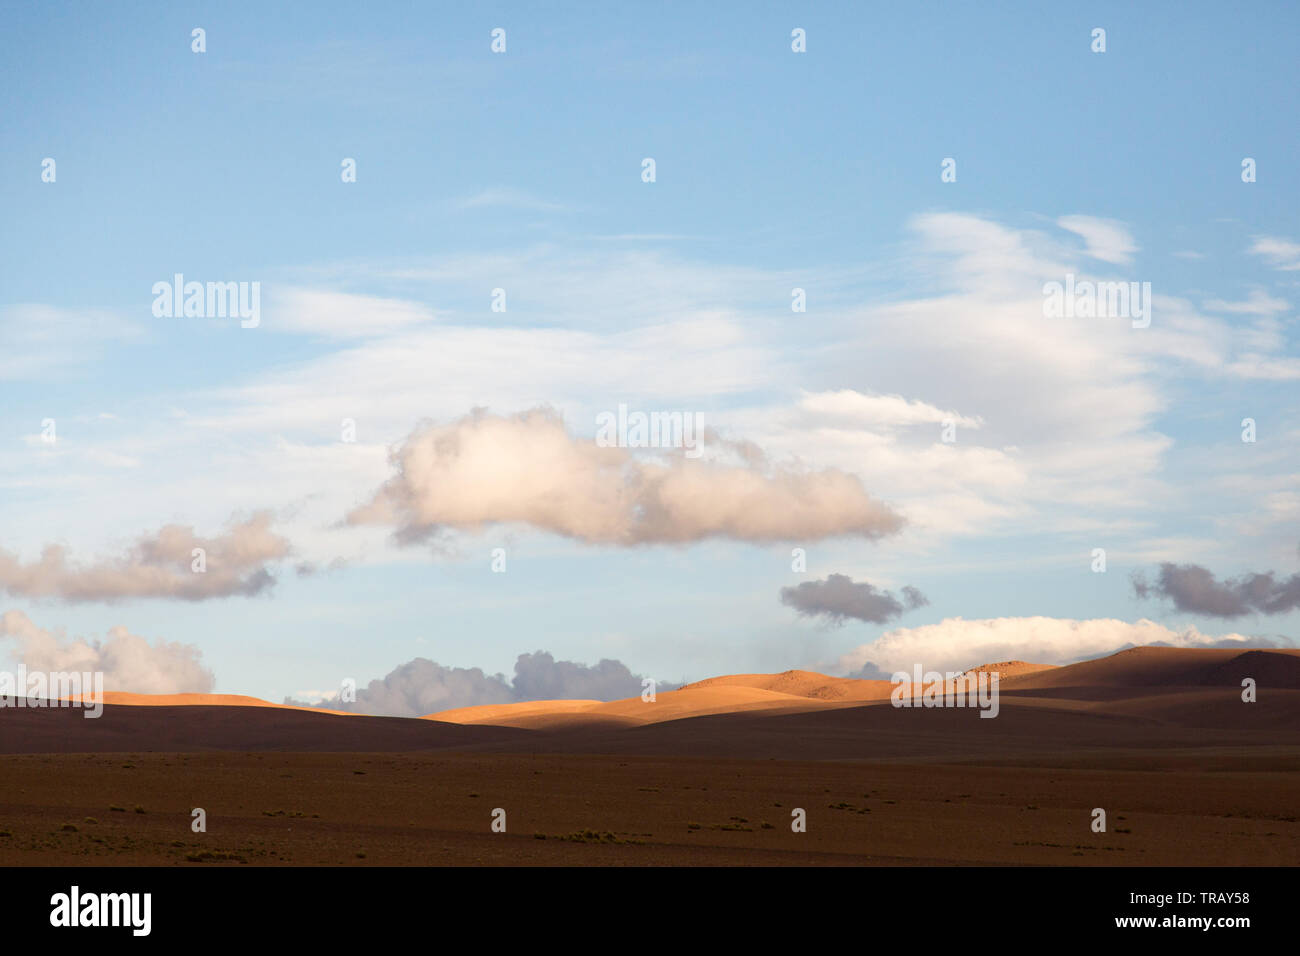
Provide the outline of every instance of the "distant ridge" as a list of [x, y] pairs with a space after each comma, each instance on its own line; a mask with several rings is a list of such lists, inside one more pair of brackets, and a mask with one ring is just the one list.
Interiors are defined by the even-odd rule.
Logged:
[[[390, 752], [453, 749], [460, 751], [648, 753], [832, 759], [982, 752], [994, 756], [1064, 747], [1207, 746], [1251, 747], [1300, 742], [1300, 649], [1192, 649], [1146, 646], [1067, 666], [1049, 666], [1014, 660], [981, 665], [965, 673], [1000, 672], [998, 718], [984, 721], [967, 709], [893, 707], [891, 682], [829, 676], [802, 670], [717, 676], [658, 694], [655, 699], [537, 701], [454, 709], [417, 718], [378, 717], [275, 704], [241, 695], [169, 695], [107, 694], [102, 717], [88, 720], [80, 707], [0, 708], [0, 753], [19, 753], [231, 750], [235, 751]], [[1242, 701], [1242, 680], [1253, 678], [1259, 695], [1253, 704]]]

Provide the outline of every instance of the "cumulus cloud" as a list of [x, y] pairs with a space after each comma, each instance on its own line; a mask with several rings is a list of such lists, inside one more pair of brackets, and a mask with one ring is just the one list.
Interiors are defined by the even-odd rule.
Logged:
[[289, 541], [271, 531], [271, 513], [259, 511], [244, 521], [232, 520], [224, 534], [207, 538], [198, 536], [190, 526], [170, 525], [137, 540], [122, 556], [81, 564], [71, 562], [67, 549], [60, 545], [46, 546], [38, 560], [26, 564], [15, 554], [0, 549], [0, 589], [21, 597], [53, 598], [67, 602], [114, 601], [127, 598], [176, 598], [193, 601], [239, 595], [248, 596], [260, 593], [275, 583], [267, 564], [290, 554]]
[[[343, 701], [338, 694], [323, 699], [317, 705], [325, 708], [386, 716], [418, 716], [450, 708], [507, 703], [515, 700], [510, 686], [502, 675], [488, 675], [478, 668], [462, 668], [446, 667], [425, 658], [417, 658], [396, 668], [382, 679], [370, 681], [366, 687], [357, 689], [355, 702]], [[307, 702], [286, 698], [285, 703], [302, 705]]]
[[616, 660], [604, 659], [592, 667], [567, 661], [555, 661], [550, 653], [538, 651], [532, 654], [521, 654], [516, 662], [513, 689], [518, 700], [569, 699], [587, 699], [614, 700], [642, 694], [641, 677], [632, 674], [624, 664]]
[[624, 448], [598, 446], [594, 440], [570, 436], [559, 414], [545, 407], [505, 417], [478, 410], [450, 425], [423, 424], [389, 455], [396, 474], [346, 520], [352, 524], [392, 524], [399, 542], [422, 541], [446, 529], [477, 530], [495, 523], [520, 523], [592, 544], [627, 546], [656, 543], [685, 543], [718, 538], [757, 542], [820, 539], [839, 535], [875, 538], [900, 530], [903, 517], [867, 494], [857, 477], [837, 469], [816, 470], [771, 464], [754, 445], [713, 441], [711, 449], [729, 457], [688, 458], [677, 449], [656, 457], [636, 457]]
[[1300, 573], [1279, 581], [1272, 572], [1250, 573], [1220, 582], [1210, 570], [1195, 564], [1178, 565], [1167, 562], [1161, 565], [1157, 580], [1150, 584], [1141, 573], [1133, 577], [1134, 591], [1139, 598], [1162, 597], [1170, 599], [1178, 610], [1202, 615], [1229, 618], [1255, 613], [1272, 614], [1286, 613], [1300, 607]]
[[849, 576], [831, 573], [825, 580], [803, 582], [796, 586], [782, 588], [780, 594], [781, 603], [796, 609], [801, 616], [821, 616], [839, 625], [849, 618], [880, 624], [899, 616], [903, 613], [928, 604], [928, 599], [916, 588], [909, 586], [902, 588], [902, 601], [889, 591], [881, 590], [866, 582], [853, 582]]
[[1144, 619], [1134, 623], [1113, 619], [1076, 620], [1041, 617], [975, 619], [949, 618], [937, 624], [892, 630], [873, 642], [859, 646], [838, 659], [838, 669], [846, 673], [889, 674], [898, 671], [910, 672], [918, 662], [925, 670], [960, 671], [989, 662], [1019, 660], [1045, 664], [1064, 664], [1112, 653], [1130, 646], [1157, 644], [1178, 647], [1235, 647], [1274, 646], [1272, 641], [1260, 641], [1237, 633], [1214, 637], [1190, 628], [1178, 632]]
[[[477, 668], [448, 668], [422, 657], [399, 666], [382, 679], [357, 689], [355, 702], [340, 701], [338, 693], [312, 704], [319, 707], [385, 716], [420, 716], [454, 708], [553, 699], [584, 699], [615, 700], [642, 694], [642, 679], [618, 661], [605, 659], [593, 666], [555, 660], [550, 653], [539, 651], [518, 656], [512, 681], [501, 674], [490, 675]], [[671, 689], [673, 685], [659, 682], [656, 689]], [[286, 698], [285, 703], [302, 705], [306, 702]]]
[[67, 639], [63, 633], [40, 628], [22, 612], [10, 610], [0, 617], [0, 636], [17, 642], [17, 656], [29, 672], [103, 672], [105, 690], [146, 694], [210, 693], [214, 685], [214, 675], [201, 661], [201, 652], [196, 646], [159, 640], [154, 644], [120, 626], [110, 627], [104, 640]]

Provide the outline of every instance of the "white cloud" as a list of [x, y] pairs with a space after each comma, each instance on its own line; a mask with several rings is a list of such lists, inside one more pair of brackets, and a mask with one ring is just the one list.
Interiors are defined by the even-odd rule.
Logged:
[[633, 456], [626, 448], [599, 446], [593, 439], [571, 436], [557, 413], [541, 408], [507, 417], [478, 411], [451, 424], [421, 426], [391, 454], [396, 474], [363, 506], [350, 514], [349, 523], [391, 525], [400, 540], [420, 541], [447, 528], [475, 531], [492, 524], [517, 523], [590, 543], [624, 546], [652, 543], [687, 543], [716, 537], [755, 542], [813, 541], [836, 536], [879, 537], [897, 532], [904, 523], [897, 513], [868, 495], [857, 478], [844, 472], [767, 463], [753, 446], [718, 447], [706, 440], [706, 451], [737, 453], [734, 464], [719, 457], [690, 458], [678, 450], [654, 458]]
[[849, 389], [830, 392], [805, 392], [799, 403], [800, 408], [814, 414], [866, 426], [904, 426], [922, 424], [936, 424], [949, 421], [967, 428], [978, 428], [983, 423], [980, 418], [961, 415], [953, 411], [947, 411], [918, 400], [908, 400], [899, 395], [883, 395], [865, 394]]
[[472, 209], [488, 207], [509, 207], [544, 212], [561, 212], [567, 208], [562, 204], [539, 199], [519, 190], [503, 187], [493, 187], [456, 201], [456, 207], [463, 209]]
[[843, 672], [854, 673], [870, 663], [887, 673], [912, 670], [918, 662], [924, 670], [959, 671], [990, 662], [1020, 660], [1042, 664], [1062, 664], [1115, 652], [1127, 646], [1163, 643], [1178, 647], [1208, 647], [1224, 641], [1248, 642], [1250, 638], [1234, 633], [1218, 637], [1206, 635], [1191, 627], [1178, 632], [1145, 619], [1132, 623], [1114, 619], [1075, 620], [1040, 617], [976, 619], [948, 618], [937, 624], [891, 630], [871, 643], [861, 645], [840, 657], [836, 666]]
[[14, 595], [36, 598], [55, 598], [67, 602], [114, 601], [126, 598], [147, 597], [192, 600], [257, 594], [275, 583], [267, 563], [289, 556], [289, 542], [270, 530], [271, 513], [260, 512], [243, 521], [232, 521], [224, 534], [209, 538], [198, 537], [190, 526], [169, 525], [137, 540], [124, 555], [87, 564], [70, 563], [66, 547], [48, 544], [37, 561], [24, 563], [18, 555], [0, 549], [0, 589]]
[[1271, 381], [1291, 381], [1300, 379], [1300, 358], [1288, 357], [1284, 358], [1244, 353], [1227, 366], [1227, 371], [1238, 378]]
[[137, 340], [143, 334], [139, 328], [108, 311], [59, 308], [40, 304], [16, 304], [0, 307], [0, 381], [41, 381], [93, 362], [110, 343]]
[[1078, 235], [1084, 239], [1086, 255], [1108, 263], [1123, 265], [1129, 264], [1137, 247], [1131, 234], [1123, 222], [1084, 215], [1069, 215], [1058, 218], [1057, 224], [1062, 228]]
[[263, 325], [266, 331], [309, 334], [332, 339], [357, 339], [377, 337], [431, 323], [435, 320], [434, 310], [422, 304], [406, 300], [291, 287], [273, 291], [268, 297], [268, 307], [264, 310]]
[[11, 610], [0, 616], [0, 638], [10, 638], [18, 643], [18, 657], [29, 672], [103, 672], [104, 690], [148, 694], [209, 693], [214, 685], [213, 673], [201, 663], [201, 650], [191, 645], [158, 641], [153, 644], [119, 625], [108, 629], [106, 640], [67, 639], [63, 634], [38, 627], [23, 612]]
[[1293, 271], [1300, 270], [1300, 243], [1278, 237], [1258, 236], [1248, 251], [1252, 254], [1260, 256], [1276, 269], [1284, 271]]
[[1212, 311], [1239, 314], [1271, 316], [1277, 313], [1288, 311], [1291, 307], [1289, 303], [1283, 300], [1269, 296], [1266, 292], [1260, 289], [1254, 289], [1245, 301], [1228, 301], [1217, 299], [1203, 302], [1203, 308]]
[[[284, 504], [286, 531], [307, 561], [397, 559], [374, 529], [325, 530], [387, 476], [385, 445], [400, 441], [422, 417], [447, 422], [480, 405], [507, 414], [547, 404], [579, 424], [623, 402], [643, 409], [699, 409], [721, 433], [753, 440], [775, 458], [845, 471], [910, 518], [908, 535], [894, 546], [934, 545], [944, 536], [1036, 528], [1128, 525], [1156, 500], [1175, 508], [1180, 481], [1163, 470], [1173, 442], [1159, 431], [1161, 418], [1188, 377], [1290, 380], [1300, 373], [1279, 325], [1226, 320], [1171, 296], [1156, 295], [1153, 326], [1135, 331], [1126, 320], [1047, 320], [1042, 313], [1042, 284], [1071, 272], [1084, 278], [1078, 253], [1053, 236], [955, 212], [913, 219], [914, 242], [904, 259], [846, 269], [775, 272], [685, 261], [672, 255], [598, 247], [578, 253], [543, 246], [508, 255], [454, 257], [426, 265], [336, 267], [328, 280], [384, 293], [372, 297], [293, 287], [315, 306], [292, 324], [330, 338], [328, 350], [202, 391], [163, 398], [188, 414], [164, 421], [134, 408], [111, 435], [84, 433], [53, 448], [35, 443], [0, 464], [0, 487], [58, 490], [65, 537], [74, 529], [130, 533], [160, 510], [219, 522], [215, 504], [246, 509]], [[909, 296], [867, 296], [849, 290], [866, 275], [902, 278]], [[22, 512], [7, 515], [6, 535], [29, 549], [42, 544], [41, 529]], [[820, 289], [807, 316], [782, 317], [793, 284]], [[491, 314], [484, 291], [501, 284], [510, 290], [510, 313]], [[940, 441], [940, 422], [948, 417], [959, 425], [955, 444]], [[357, 422], [357, 443], [338, 440], [343, 418]], [[95, 512], [104, 495], [121, 505], [112, 516]]]

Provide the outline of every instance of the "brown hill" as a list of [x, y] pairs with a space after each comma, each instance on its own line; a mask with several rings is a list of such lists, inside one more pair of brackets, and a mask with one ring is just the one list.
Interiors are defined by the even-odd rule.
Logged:
[[1144, 646], [1122, 651], [1109, 656], [1061, 667], [1019, 674], [1003, 682], [1003, 688], [1020, 690], [1074, 687], [1122, 688], [1197, 687], [1240, 687], [1242, 678], [1253, 677], [1260, 687], [1300, 689], [1300, 650], [1282, 649], [1196, 649]]
[[[258, 698], [244, 695], [193, 693], [165, 694], [147, 694], [113, 691], [104, 691], [102, 702], [106, 705], [151, 706], [171, 707], [180, 706], [219, 706], [262, 707], [344, 715], [349, 712], [294, 705], [278, 704]], [[85, 699], [81, 697], [70, 697], [65, 699], [75, 701]]]
[[[1007, 661], [971, 669], [1001, 673], [998, 717], [989, 721], [972, 708], [897, 708], [890, 705], [890, 682], [831, 677], [806, 671], [721, 676], [659, 694], [653, 703], [634, 697], [619, 701], [569, 700], [462, 708], [418, 719], [374, 717], [293, 708], [231, 695], [109, 695], [102, 718], [89, 720], [76, 708], [0, 708], [0, 753], [124, 751], [416, 751], [445, 749], [516, 752], [657, 753], [696, 756], [740, 755], [816, 759], [925, 756], [1011, 758], [1017, 754], [1126, 747], [1262, 746], [1300, 743], [1300, 651], [1143, 647], [1059, 668]], [[1245, 676], [1257, 680], [1258, 702], [1243, 703], [1240, 684]]]
[[467, 748], [511, 739], [522, 732], [499, 727], [469, 727], [444, 722], [322, 713], [314, 710], [267, 706], [181, 705], [142, 706], [127, 704], [106, 704], [100, 718], [87, 718], [83, 709], [70, 707], [0, 708], [0, 753], [174, 752], [229, 751], [358, 752], [418, 751]]
[[722, 676], [703, 680], [683, 686], [682, 690], [689, 690], [730, 686], [745, 687], [771, 691], [792, 696], [831, 701], [846, 700], [875, 700], [888, 698], [892, 687], [890, 681], [834, 677], [804, 670], [790, 670], [776, 674], [749, 674]]
[[1038, 672], [1057, 669], [1057, 665], [1036, 664], [1018, 660], [985, 664], [969, 669], [965, 674], [995, 673], [999, 675], [999, 680], [1004, 681], [1014, 677], [1019, 677]]

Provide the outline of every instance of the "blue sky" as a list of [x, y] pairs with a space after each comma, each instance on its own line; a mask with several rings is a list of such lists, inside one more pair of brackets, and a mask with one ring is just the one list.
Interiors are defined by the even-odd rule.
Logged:
[[[1156, 576], [1163, 562], [1207, 568], [1219, 582], [1297, 572], [1300, 240], [1294, 5], [1276, 3], [1241, 11], [1208, 4], [972, 5], [662, 5], [616, 9], [573, 4], [222, 6], [7, 5], [0, 52], [10, 93], [0, 125], [0, 346], [0, 549], [15, 561], [0, 605], [63, 645], [117, 628], [199, 653], [218, 690], [278, 698], [380, 677], [414, 657], [509, 674], [518, 654], [540, 649], [586, 664], [608, 657], [663, 680], [802, 667], [843, 672], [926, 654], [925, 665], [974, 665], [985, 651], [1065, 661], [1135, 637], [1116, 624], [1083, 641], [1081, 621], [1154, 622], [1178, 640], [1294, 637], [1298, 612], [1209, 613], [1184, 591], [1138, 599], [1130, 575]], [[601, 544], [524, 519], [448, 527], [438, 546], [395, 544], [391, 526], [345, 523], [394, 472], [387, 458], [423, 421], [451, 430], [479, 405], [505, 421], [543, 404], [555, 407], [575, 441], [590, 441], [595, 414], [618, 406], [699, 412], [728, 439], [755, 442], [775, 464], [848, 474], [908, 522], [895, 534], [687, 535], [684, 543]], [[212, 539], [239, 517], [266, 511], [287, 549], [264, 563], [274, 587], [189, 601], [134, 585], [87, 600], [33, 570], [47, 545], [62, 544], [77, 574], [128, 562], [132, 544], [173, 523]], [[1042, 318], [1040, 286], [1067, 274], [1152, 284], [1152, 327]], [[780, 591], [837, 573], [884, 590], [919, 587], [930, 603], [886, 621], [797, 614]], [[153, 316], [151, 286], [179, 272], [191, 280], [260, 282], [262, 324]], [[9, 656], [31, 656], [32, 632], [10, 623]], [[938, 422], [949, 413], [978, 424], [941, 443]], [[506, 458], [526, 494], [534, 461]], [[953, 619], [1005, 621], [980, 636]], [[357, 442], [339, 441], [340, 419], [357, 420]], [[807, 312], [791, 313], [791, 288], [806, 289]], [[507, 290], [507, 312], [490, 311], [491, 289]], [[494, 547], [510, 556], [504, 575], [489, 569]], [[357, 182], [340, 182], [343, 158], [357, 160]], [[1107, 572], [1091, 572], [1092, 549], [1107, 549]], [[808, 551], [807, 572], [791, 571], [793, 547]], [[1258, 441], [1240, 441], [1244, 417], [1257, 420]], [[957, 159], [957, 182], [940, 182], [945, 157]], [[807, 53], [791, 52], [793, 28], [807, 31]], [[1257, 161], [1257, 182], [1241, 181], [1242, 158]], [[1106, 29], [1106, 52], [1090, 50], [1092, 28]], [[506, 29], [506, 53], [490, 52], [495, 27]], [[206, 53], [191, 52], [193, 28], [206, 30]], [[43, 158], [57, 161], [56, 182], [41, 182]], [[655, 158], [656, 181], [641, 181], [642, 158]], [[55, 419], [57, 442], [41, 441], [42, 420]]]

